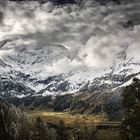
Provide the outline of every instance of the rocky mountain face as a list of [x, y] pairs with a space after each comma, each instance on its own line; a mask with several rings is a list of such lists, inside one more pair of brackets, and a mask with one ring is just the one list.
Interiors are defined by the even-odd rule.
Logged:
[[[33, 95], [33, 96], [38, 95], [47, 96], [45, 95], [64, 93], [62, 94], [70, 93], [74, 93], [80, 91], [99, 92], [106, 91], [110, 91], [114, 89], [122, 86], [136, 76], [139, 76], [140, 72], [139, 67], [140, 67], [140, 63], [133, 58], [127, 57], [125, 50], [122, 50], [118, 55], [117, 59], [109, 69], [104, 71], [101, 75], [97, 76], [93, 72], [86, 68], [80, 69], [74, 69], [67, 73], [63, 73], [60, 75], [49, 75], [44, 67], [48, 65], [53, 61], [65, 57], [65, 55], [69, 55], [69, 57], [72, 57], [64, 46], [56, 45], [50, 47], [49, 45], [44, 47], [35, 47], [31, 44], [25, 45], [24, 43], [19, 46], [16, 44], [18, 40], [8, 41], [5, 45], [1, 47], [1, 50], [8, 51], [12, 51], [14, 48], [14, 53], [7, 54], [5, 57], [1, 58], [1, 75], [0, 79], [1, 88], [0, 86], [1, 96], [7, 98], [16, 96], [21, 98], [26, 96]], [[28, 47], [28, 45], [32, 46], [34, 47]]]
[[[139, 59], [134, 56], [136, 54], [130, 55], [130, 49], [131, 41], [130, 44], [126, 40], [127, 43], [119, 45], [121, 46], [115, 57], [109, 67], [96, 70], [92, 67], [87, 66], [85, 63], [87, 58], [87, 54], [85, 54], [81, 57], [79, 56], [81, 52], [76, 53], [78, 49], [72, 49], [67, 46], [65, 42], [61, 42], [61, 36], [67, 41], [68, 40], [65, 36], [70, 33], [69, 37], [71, 41], [77, 35], [84, 34], [83, 31], [88, 29], [83, 25], [79, 25], [79, 21], [73, 21], [77, 19], [71, 18], [73, 19], [65, 18], [69, 15], [70, 16], [81, 14], [76, 11], [69, 14], [68, 10], [67, 15], [62, 18], [66, 23], [72, 20], [72, 24], [75, 23], [76, 28], [82, 32], [76, 34], [74, 29], [68, 27], [71, 25], [67, 24], [63, 26], [61, 25], [64, 24], [59, 21], [58, 26], [60, 29], [54, 27], [58, 25], [50, 20], [54, 20], [49, 17], [51, 11], [47, 11], [47, 15], [43, 21], [45, 22], [45, 26], [41, 31], [40, 31], [37, 25], [38, 31], [34, 33], [34, 32], [18, 34], [16, 32], [9, 34], [5, 31], [12, 26], [10, 23], [14, 20], [3, 19], [7, 24], [2, 33], [4, 34], [1, 40], [0, 45], [0, 96], [3, 98], [10, 98], [14, 97], [21, 98], [28, 96], [43, 96], [61, 94], [84, 92], [94, 93], [98, 93], [107, 92], [113, 91], [130, 83], [132, 78], [140, 76], [140, 63]], [[99, 17], [100, 19], [101, 14], [109, 17], [111, 9], [115, 13], [113, 10], [118, 7], [126, 13], [123, 16], [119, 15], [118, 17], [114, 16], [115, 20], [109, 23], [109, 30], [105, 25], [108, 19], [104, 19], [102, 27], [104, 31], [101, 31], [98, 26], [93, 29], [93, 32], [90, 31], [89, 34], [95, 37], [101, 34], [108, 34], [110, 28], [114, 31], [114, 27], [120, 28], [118, 30], [123, 30], [129, 34], [131, 39], [132, 34], [131, 33], [135, 32], [135, 26], [138, 26], [140, 22], [139, 22], [138, 18], [139, 12], [134, 19], [135, 12], [129, 3], [124, 9], [121, 5], [120, 1], [116, 0], [112, 0], [115, 1], [115, 5], [113, 4], [115, 8], [111, 8], [110, 5], [105, 9], [107, 7], [102, 7]], [[22, 32], [22, 30], [20, 26], [26, 24], [26, 20], [21, 24], [15, 21], [14, 27], [10, 31], [15, 28]], [[93, 9], [89, 6], [89, 15], [94, 16], [90, 18], [93, 19], [92, 24], [98, 20], [92, 12], [96, 6]], [[54, 16], [56, 23], [58, 20], [57, 14], [63, 15], [60, 10], [59, 12], [56, 11], [50, 16]], [[75, 3], [75, 1], [61, 1], [57, 0], [56, 3]], [[46, 25], [48, 28], [49, 23], [46, 22], [48, 20], [52, 23], [51, 27], [56, 29], [54, 30], [46, 28]], [[31, 18], [33, 16], [28, 13], [24, 13], [27, 17]], [[126, 9], [129, 10], [131, 15], [127, 15]], [[81, 17], [77, 16], [81, 22], [83, 14]], [[82, 35], [78, 40], [83, 41]], [[55, 34], [60, 34], [60, 36], [55, 37]], [[45, 14], [46, 11], [44, 11], [40, 14]], [[29, 29], [24, 27], [24, 31]], [[41, 18], [39, 14], [38, 16], [39, 20]], [[87, 39], [83, 44], [88, 42]], [[104, 52], [100, 54], [104, 56]], [[47, 30], [47, 32], [42, 32], [42, 31]], [[84, 21], [83, 24], [88, 22]], [[102, 1], [96, 1], [102, 3]], [[30, 21], [31, 24], [34, 21]], [[89, 24], [87, 28], [90, 28]], [[71, 36], [73, 32], [74, 36]], [[84, 36], [87, 36], [86, 32]], [[120, 18], [119, 20], [116, 18]], [[32, 31], [33, 29], [31, 25]], [[108, 40], [108, 42], [112, 40]]]

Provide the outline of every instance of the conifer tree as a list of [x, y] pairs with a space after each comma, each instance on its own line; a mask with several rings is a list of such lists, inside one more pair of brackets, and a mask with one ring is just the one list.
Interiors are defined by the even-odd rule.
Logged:
[[122, 124], [123, 129], [122, 134], [124, 140], [139, 140], [140, 138], [140, 80], [136, 78], [134, 80], [133, 78], [133, 83], [130, 85], [125, 87], [127, 88], [124, 89], [123, 100], [123, 105], [125, 112], [125, 116], [124, 120]]

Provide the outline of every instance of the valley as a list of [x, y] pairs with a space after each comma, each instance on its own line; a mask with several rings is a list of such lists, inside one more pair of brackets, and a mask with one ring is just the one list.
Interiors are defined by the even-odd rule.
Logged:
[[3, 140], [140, 140], [140, 53], [140, 0], [0, 0], [0, 139]]
[[60, 121], [65, 121], [63, 122], [67, 125], [75, 125], [73, 124], [77, 123], [81, 125], [91, 124], [98, 123], [103, 123], [107, 121], [107, 119], [103, 114], [99, 115], [88, 115], [84, 114], [86, 115], [82, 114], [72, 114], [68, 112], [50, 112], [43, 110], [36, 111], [32, 110], [34, 111], [28, 111], [26, 112], [29, 116], [34, 118], [41, 117], [45, 122], [58, 123]]
[[[67, 112], [50, 112], [43, 110], [32, 110], [34, 111], [29, 111], [25, 112], [30, 116], [28, 117], [34, 118], [41, 117], [45, 124], [52, 126], [59, 125], [60, 125], [60, 122], [63, 122], [66, 130], [72, 135], [73, 135], [73, 130], [77, 131], [77, 136], [81, 137], [80, 136], [82, 133], [84, 138], [88, 140], [88, 135], [92, 136], [91, 140], [97, 140], [95, 139], [102, 140], [121, 140], [120, 131], [121, 123], [118, 121], [108, 121], [108, 117], [107, 119], [103, 114], [98, 115], [74, 114], [73, 115]], [[70, 140], [72, 139], [70, 136]]]

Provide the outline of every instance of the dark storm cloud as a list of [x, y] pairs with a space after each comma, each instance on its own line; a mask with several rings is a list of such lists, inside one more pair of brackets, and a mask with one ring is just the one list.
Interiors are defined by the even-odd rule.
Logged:
[[[122, 50], [124, 45], [128, 43], [128, 50], [127, 50], [129, 57], [134, 55], [139, 59], [138, 51], [134, 51], [133, 49], [140, 50], [139, 43], [140, 29], [139, 20], [140, 14], [139, 10], [140, 6], [140, 1], [136, 0], [132, 2], [134, 3], [128, 2], [120, 5], [112, 3], [105, 5], [99, 5], [98, 3], [90, 4], [92, 2], [88, 0], [86, 5], [82, 9], [76, 5], [56, 6], [49, 2], [45, 4], [41, 5], [39, 3], [35, 2], [31, 4], [27, 3], [20, 4], [16, 3], [12, 3], [8, 2], [2, 17], [3, 24], [0, 29], [0, 36], [1, 40], [8, 38], [19, 37], [23, 39], [23, 43], [25, 39], [36, 40], [38, 46], [44, 46], [48, 44], [60, 44], [65, 46], [70, 52], [74, 54], [72, 59], [67, 56], [66, 55], [63, 59], [57, 60], [50, 65], [48, 71], [50, 72], [59, 69], [59, 72], [67, 70], [71, 67], [71, 68], [84, 66], [88, 67], [92, 67], [94, 69], [102, 69], [110, 67], [113, 63], [116, 58], [118, 53]], [[130, 19], [133, 24], [129, 24]], [[63, 64], [68, 64], [64, 66]]]

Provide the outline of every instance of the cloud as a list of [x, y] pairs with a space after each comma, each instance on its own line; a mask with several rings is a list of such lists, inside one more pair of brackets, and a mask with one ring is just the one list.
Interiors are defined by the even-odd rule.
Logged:
[[[48, 73], [61, 73], [73, 70], [73, 69], [81, 67], [81, 66], [88, 67], [95, 69], [107, 69], [113, 64], [117, 57], [117, 54], [122, 50], [124, 45], [128, 43], [128, 51], [127, 49], [128, 56], [133, 57], [139, 58], [138, 52], [140, 49], [139, 44], [140, 28], [139, 23], [140, 11], [139, 13], [140, 4], [139, 0], [135, 0], [133, 3], [130, 1], [125, 2], [120, 5], [112, 4], [112, 3], [105, 5], [100, 5], [94, 1], [93, 5], [89, 0], [85, 5], [85, 7], [81, 8], [75, 5], [59, 6], [55, 6], [49, 2], [45, 4], [41, 5], [37, 2], [27, 3], [15, 3], [7, 2], [5, 9], [1, 12], [0, 16], [2, 20], [0, 31], [0, 40], [3, 40], [7, 38], [16, 38], [17, 36], [26, 39], [35, 39], [39, 46], [49, 44], [60, 44], [65, 46], [69, 51], [70, 59], [67, 54], [62, 60], [62, 58], [53, 62], [49, 66], [45, 66]], [[127, 25], [129, 20], [134, 21], [134, 27], [130, 27]], [[125, 24], [127, 28], [124, 28]], [[135, 22], [137, 23], [135, 26]]]
[[120, 45], [117, 41], [115, 36], [111, 35], [109, 37], [109, 35], [107, 36], [102, 38], [100, 37], [101, 38], [95, 37], [91, 37], [86, 44], [84, 49], [79, 53], [81, 53], [80, 55], [82, 56], [85, 63], [87, 65], [90, 67], [99, 68], [108, 68], [106, 67], [111, 66], [112, 63], [116, 57], [115, 57], [120, 50], [119, 45]]
[[64, 59], [60, 59], [57, 61], [52, 63], [51, 65], [45, 66], [46, 70], [49, 74], [49, 75], [53, 75], [54, 73], [58, 75], [64, 73], [69, 72], [76, 68], [81, 66], [83, 64], [81, 62], [75, 59], [73, 59], [73, 60], [66, 57], [62, 58]]

